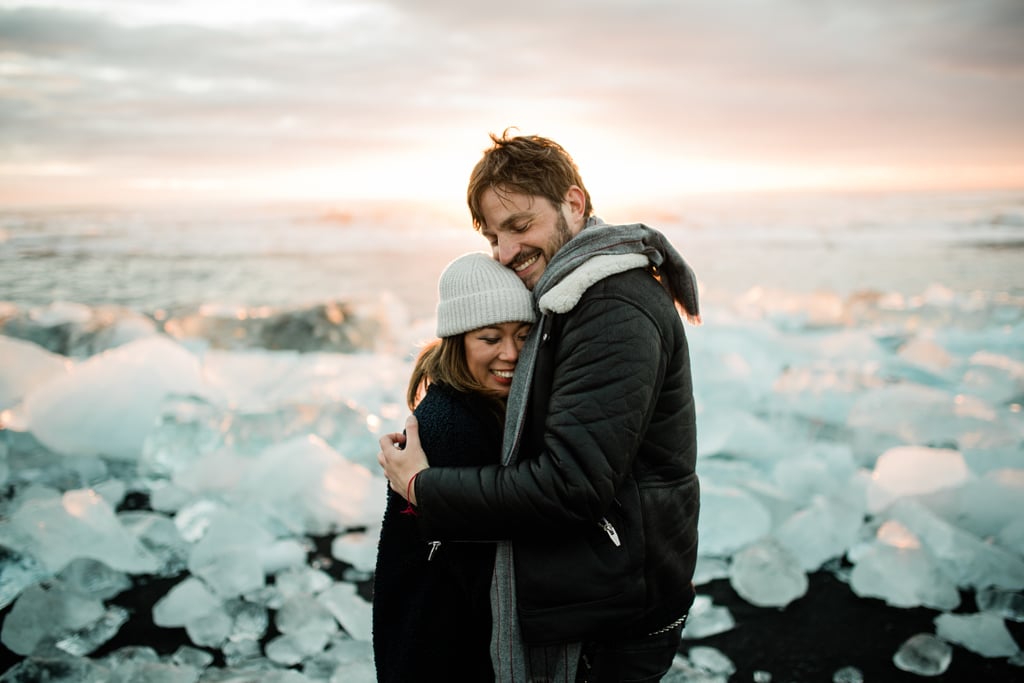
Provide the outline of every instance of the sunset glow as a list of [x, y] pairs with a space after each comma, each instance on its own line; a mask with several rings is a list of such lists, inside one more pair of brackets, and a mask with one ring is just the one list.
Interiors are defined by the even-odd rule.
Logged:
[[[603, 3], [580, 14], [570, 0], [532, 3], [498, 22], [471, 3], [339, 3], [322, 0], [249, 4], [228, 0], [182, 3], [13, 0], [0, 8], [0, 203], [7, 205], [297, 199], [423, 199], [461, 203], [467, 175], [493, 132], [512, 126], [558, 140], [575, 156], [593, 195], [611, 203], [655, 200], [691, 192], [822, 190], [935, 190], [1024, 188], [1024, 51], [1019, 44], [1021, 17], [1012, 0], [881, 5], [851, 3], [815, 8], [789, 0], [777, 3]], [[603, 49], [599, 36], [615, 36], [616, 50]]]

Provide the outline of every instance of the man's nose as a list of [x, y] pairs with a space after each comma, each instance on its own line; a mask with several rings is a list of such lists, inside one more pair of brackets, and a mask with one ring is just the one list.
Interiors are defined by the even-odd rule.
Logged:
[[499, 236], [494, 247], [494, 253], [495, 257], [502, 265], [509, 266], [518, 255], [520, 250], [517, 242], [507, 237]]

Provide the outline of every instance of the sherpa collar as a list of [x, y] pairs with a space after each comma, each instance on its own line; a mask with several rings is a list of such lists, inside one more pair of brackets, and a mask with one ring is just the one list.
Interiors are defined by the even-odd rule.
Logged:
[[542, 313], [566, 313], [576, 305], [584, 292], [594, 284], [610, 276], [633, 269], [646, 267], [649, 262], [647, 256], [638, 253], [634, 254], [611, 254], [594, 256], [574, 270], [540, 297], [538, 305]]
[[[696, 276], [683, 258], [663, 234], [643, 224], [610, 225], [595, 217], [590, 217], [584, 229], [555, 253], [533, 290], [539, 305], [543, 300], [555, 311], [554, 305], [569, 311], [579, 298], [572, 300], [572, 295], [585, 283], [582, 291], [604, 277], [635, 267], [650, 266], [660, 282], [689, 321], [697, 326], [701, 323]], [[643, 260], [600, 259], [601, 256], [643, 256]], [[546, 299], [547, 295], [556, 289], [560, 290], [550, 299]], [[575, 279], [561, 289], [562, 282]]]

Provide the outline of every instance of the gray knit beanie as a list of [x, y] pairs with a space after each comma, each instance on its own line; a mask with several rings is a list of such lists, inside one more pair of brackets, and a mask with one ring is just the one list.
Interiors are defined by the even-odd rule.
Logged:
[[486, 326], [509, 322], [534, 322], [536, 318], [532, 294], [513, 271], [503, 266], [487, 254], [480, 252], [471, 252], [457, 258], [448, 264], [440, 277], [438, 285], [437, 336], [442, 338], [457, 335]]

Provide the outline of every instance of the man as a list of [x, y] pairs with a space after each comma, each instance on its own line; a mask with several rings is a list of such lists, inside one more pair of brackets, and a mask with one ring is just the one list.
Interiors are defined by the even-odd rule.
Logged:
[[[496, 625], [491, 650], [498, 680], [551, 679], [551, 659], [567, 658], [569, 674], [588, 681], [657, 681], [670, 667], [693, 596], [692, 576], [696, 560], [699, 486], [695, 471], [696, 431], [688, 348], [675, 299], [691, 321], [699, 323], [695, 281], [689, 268], [660, 234], [642, 225], [607, 226], [594, 216], [590, 198], [571, 156], [555, 142], [538, 136], [509, 136], [507, 130], [485, 153], [471, 175], [467, 197], [474, 225], [490, 244], [495, 259], [515, 272], [533, 292], [541, 313], [522, 352], [512, 386], [506, 420], [504, 465], [479, 468], [427, 468], [414, 419], [407, 420], [406, 433], [383, 436], [379, 458], [393, 488], [416, 506], [420, 528], [429, 537], [467, 540], [508, 539], [505, 555], [499, 550], [492, 596]], [[527, 656], [526, 673], [507, 662], [519, 649], [579, 642], [583, 649], [566, 647], [553, 657], [551, 648]]]

